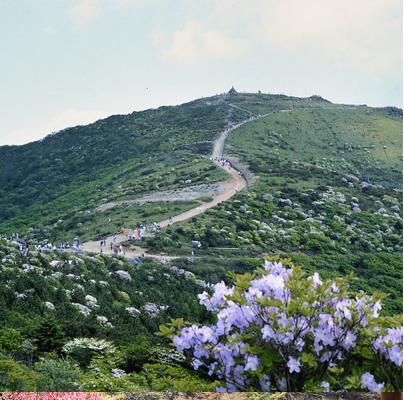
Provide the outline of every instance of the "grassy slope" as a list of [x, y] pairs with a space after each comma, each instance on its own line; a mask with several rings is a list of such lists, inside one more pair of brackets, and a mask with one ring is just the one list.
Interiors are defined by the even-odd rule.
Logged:
[[[208, 156], [213, 148], [212, 142], [233, 117], [225, 107], [210, 106], [197, 101], [176, 107], [162, 107], [156, 110], [146, 111], [123, 116], [113, 116], [90, 125], [67, 129], [40, 141], [21, 146], [0, 146], [0, 230], [15, 230], [24, 231], [28, 228], [48, 223], [52, 219], [62, 218], [65, 214], [74, 210], [78, 212], [100, 204], [103, 198], [121, 199], [130, 194], [135, 195], [144, 194], [160, 187], [171, 188], [183, 186], [183, 181], [189, 178], [195, 183], [225, 179], [225, 175], [218, 168], [206, 173], [206, 163], [198, 164], [199, 169], [192, 163], [196, 155]], [[157, 185], [156, 178], [153, 174], [158, 171], [160, 175], [172, 168], [177, 168], [176, 174], [177, 182], [163, 181], [164, 185]], [[131, 193], [121, 192], [124, 187], [131, 188]]]
[[[233, 132], [228, 143], [227, 152], [239, 154], [243, 158], [264, 158], [272, 154], [279, 154], [282, 159], [302, 161], [320, 165], [339, 172], [350, 172], [362, 179], [400, 184], [402, 180], [402, 119], [392, 116], [387, 109], [377, 109], [360, 106], [335, 105], [324, 101], [316, 100], [310, 101], [293, 98], [276, 100], [275, 105], [266, 107], [263, 94], [260, 102], [241, 95], [231, 95], [229, 101], [261, 115], [274, 112], [263, 118], [248, 124]], [[289, 112], [277, 112], [282, 110], [292, 110]]]

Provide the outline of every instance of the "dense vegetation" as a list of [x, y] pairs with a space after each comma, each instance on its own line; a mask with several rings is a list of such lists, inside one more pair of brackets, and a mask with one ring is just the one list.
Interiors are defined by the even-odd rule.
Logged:
[[[206, 283], [183, 269], [163, 265], [146, 258], [143, 265], [129, 263], [125, 258], [96, 255], [92, 256], [62, 252], [42, 253], [30, 250], [27, 257], [21, 257], [18, 250], [3, 241], [0, 247], [1, 264], [0, 275], [0, 321], [0, 391], [53, 391], [90, 390], [101, 391], [154, 390], [169, 389], [169, 384], [163, 380], [162, 370], [171, 368], [170, 376], [194, 377], [195, 382], [205, 383], [197, 374], [182, 366], [184, 360], [178, 352], [172, 350], [154, 335], [160, 325], [170, 318], [184, 317], [191, 321], [209, 322], [212, 316], [197, 303], [196, 294], [201, 293]], [[96, 368], [102, 370], [108, 377], [102, 378]], [[111, 376], [111, 369], [116, 370]], [[126, 377], [119, 380], [119, 375]]]
[[235, 269], [241, 273], [237, 266], [237, 261], [231, 262], [232, 254], [259, 257], [264, 253], [286, 253], [310, 272], [317, 271], [325, 277], [330, 277], [334, 274], [344, 275], [354, 271], [359, 277], [354, 289], [371, 293], [376, 288], [391, 294], [384, 311], [390, 313], [402, 313], [402, 190], [360, 184], [356, 179], [304, 163], [283, 162], [279, 157], [265, 159], [265, 165], [260, 172], [260, 178], [248, 192], [235, 195], [232, 199], [215, 207], [200, 215], [146, 241], [146, 245], [153, 249], [179, 255], [190, 254], [188, 244], [199, 240], [202, 246], [197, 252], [198, 257], [211, 255], [213, 251], [218, 255], [228, 258], [219, 264], [196, 260], [190, 268], [214, 283], [224, 280], [226, 271]]
[[[48, 136], [42, 140], [21, 146], [0, 146], [0, 231], [9, 230], [26, 231], [28, 227], [36, 228], [40, 225], [48, 225], [55, 219], [62, 219], [67, 212], [78, 213], [101, 203], [102, 199], [113, 200], [136, 196], [160, 189], [170, 189], [183, 186], [186, 180], [191, 179], [193, 184], [220, 180], [226, 177], [217, 169], [209, 169], [212, 165], [201, 163], [194, 167], [195, 154], [208, 156], [212, 151], [213, 141], [221, 130], [236, 117], [237, 111], [231, 114], [223, 107], [207, 106], [203, 103], [196, 102], [176, 107], [167, 107], [121, 116], [113, 116], [86, 126], [73, 127]], [[171, 172], [172, 179], [159, 181], [163, 177]]]
[[[78, 253], [29, 251], [27, 258], [20, 256], [18, 248], [2, 241], [0, 252], [0, 390], [87, 391], [188, 390], [203, 391], [214, 390], [215, 384], [195, 371], [181, 353], [168, 348], [168, 343], [154, 335], [161, 324], [167, 324], [171, 317], [202, 324], [214, 323], [212, 314], [199, 305], [196, 295], [206, 289], [206, 283], [231, 282], [227, 272], [250, 273], [262, 266], [263, 255], [282, 253], [304, 268], [311, 276], [315, 271], [324, 279], [355, 273], [359, 279], [351, 283], [351, 290], [371, 294], [377, 289], [389, 294], [382, 311], [388, 317], [402, 312], [402, 110], [391, 108], [376, 109], [365, 106], [334, 105], [318, 96], [302, 99], [279, 95], [233, 94], [194, 101], [177, 107], [167, 107], [108, 118], [89, 125], [69, 128], [25, 146], [0, 146], [0, 234], [19, 233], [19, 238], [33, 245], [51, 242], [95, 239], [117, 231], [120, 227], [165, 220], [208, 200], [174, 202], [134, 203], [140, 196], [156, 191], [169, 191], [195, 184], [209, 184], [226, 179], [229, 175], [209, 159], [214, 141], [222, 130], [244, 121], [250, 121], [229, 134], [224, 151], [227, 156], [237, 156], [258, 178], [247, 190], [189, 220], [171, 226], [141, 243], [152, 252], [180, 256], [166, 265], [147, 257], [142, 264], [116, 256], [88, 255]], [[201, 249], [193, 248], [192, 241], [200, 241]]]

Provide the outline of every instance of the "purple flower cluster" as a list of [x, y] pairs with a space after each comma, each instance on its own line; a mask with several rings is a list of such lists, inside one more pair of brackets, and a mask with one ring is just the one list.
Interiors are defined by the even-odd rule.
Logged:
[[367, 372], [361, 376], [361, 388], [365, 388], [372, 392], [381, 392], [383, 387], [384, 387], [384, 383], [378, 384], [375, 380], [374, 376], [368, 372]]
[[[271, 391], [291, 390], [291, 380], [298, 381], [297, 375], [301, 373], [304, 363], [310, 362], [314, 365], [324, 365], [324, 371], [340, 364], [342, 359], [358, 345], [359, 338], [372, 319], [376, 319], [381, 308], [380, 302], [365, 294], [359, 294], [354, 298], [344, 298], [341, 292], [342, 282], [329, 280], [323, 283], [317, 273], [307, 278], [305, 291], [298, 292], [294, 270], [286, 268], [280, 261], [274, 263], [266, 261], [265, 268], [240, 294], [240, 288], [234, 286], [230, 288], [223, 282], [216, 284], [212, 296], [205, 292], [198, 296], [202, 305], [217, 314], [217, 324], [209, 327], [193, 325], [183, 328], [180, 334], [172, 339], [178, 350], [189, 352], [193, 360], [192, 365], [196, 369], [203, 365], [210, 373], [226, 383], [228, 391], [244, 390], [251, 387], [253, 380], [252, 375], [260, 371], [259, 386], [256, 380], [254, 390]], [[402, 365], [403, 349], [402, 328], [380, 330], [380, 336], [373, 341], [374, 352], [384, 357], [397, 365]], [[251, 352], [251, 343], [261, 345], [264, 353], [267, 351], [276, 352], [282, 371], [275, 370], [270, 373], [257, 352]], [[362, 380], [363, 387], [373, 391], [382, 387], [384, 383], [377, 384], [366, 375]], [[329, 383], [322, 375], [318, 385], [329, 391]], [[304, 312], [295, 312], [299, 301]]]
[[142, 307], [144, 313], [148, 315], [152, 318], [154, 318], [162, 311], [168, 308], [170, 306], [165, 305], [161, 305], [159, 306], [153, 303], [151, 303], [149, 302]]
[[91, 312], [91, 310], [86, 306], [79, 303], [71, 303], [71, 304], [79, 309], [80, 313], [81, 313], [86, 316], [88, 316]]
[[385, 354], [386, 358], [390, 360], [397, 365], [400, 366], [403, 364], [403, 327], [399, 327], [395, 328], [390, 328], [387, 330], [387, 334], [376, 339], [373, 344], [375, 350]]
[[172, 272], [173, 272], [176, 277], [178, 277], [184, 274], [186, 270], [180, 269], [178, 267], [174, 266], [173, 266], [170, 268]]
[[123, 279], [130, 280], [131, 280], [131, 277], [129, 273], [125, 271], [121, 270], [117, 270], [115, 273], [121, 278]]

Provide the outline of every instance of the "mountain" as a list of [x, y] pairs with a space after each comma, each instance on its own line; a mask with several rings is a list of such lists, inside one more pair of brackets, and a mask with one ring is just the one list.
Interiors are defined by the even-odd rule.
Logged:
[[[231, 92], [179, 105], [113, 116], [86, 126], [68, 128], [24, 146], [0, 146], [0, 233], [7, 236], [0, 244], [0, 390], [5, 391], [210, 391], [215, 385], [212, 378], [194, 370], [182, 353], [171, 349], [166, 341], [154, 333], [172, 318], [183, 318], [191, 323], [214, 324], [214, 316], [197, 302], [196, 294], [222, 281], [231, 285], [229, 272], [254, 274], [262, 266], [264, 256], [279, 256], [301, 266], [307, 274], [317, 273], [324, 279], [356, 274], [348, 289], [353, 293], [382, 291], [388, 294], [380, 314], [384, 321], [393, 321], [392, 316], [402, 313], [402, 215], [402, 110], [390, 107], [382, 108], [334, 104], [318, 96], [299, 98], [280, 95], [238, 93], [233, 87]], [[144, 236], [141, 241], [128, 240], [121, 227], [134, 228], [141, 224], [154, 226], [153, 222], [161, 223], [162, 228]], [[58, 250], [58, 243], [78, 241], [85, 248]], [[223, 152], [223, 163], [211, 156], [218, 153]]]
[[[195, 157], [207, 157], [212, 150], [214, 140], [224, 128], [258, 115], [264, 116], [238, 129], [226, 144], [228, 153], [236, 154], [256, 172], [265, 164], [265, 160], [275, 154], [285, 160], [313, 163], [340, 172], [355, 174], [359, 179], [399, 186], [402, 180], [402, 110], [387, 108], [376, 109], [365, 106], [336, 105], [317, 96], [302, 99], [280, 95], [250, 94], [235, 93], [196, 100], [182, 105], [113, 116], [89, 125], [69, 128], [50, 135], [39, 141], [20, 146], [0, 146], [0, 231], [17, 230], [24, 232], [39, 225], [50, 225], [67, 215], [71, 216], [101, 203], [104, 198], [117, 200], [136, 197], [157, 188], [153, 173], [177, 167], [177, 179], [159, 182], [159, 188], [173, 189], [181, 186], [181, 176]], [[195, 184], [207, 178], [205, 169], [210, 165], [202, 162], [194, 172]], [[210, 180], [225, 179], [217, 176]]]

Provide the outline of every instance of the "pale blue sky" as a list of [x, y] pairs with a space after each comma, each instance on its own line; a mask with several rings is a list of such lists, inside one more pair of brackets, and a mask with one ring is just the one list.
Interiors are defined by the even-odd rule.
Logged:
[[403, 64], [402, 0], [0, 0], [0, 103], [0, 144], [21, 144], [37, 140], [54, 131], [80, 124], [86, 124], [113, 114], [123, 114], [166, 105], [175, 105], [229, 90], [233, 84], [237, 91], [284, 94], [302, 97], [317, 94], [335, 103], [364, 104], [377, 107], [394, 106], [402, 108], [403, 86]]

